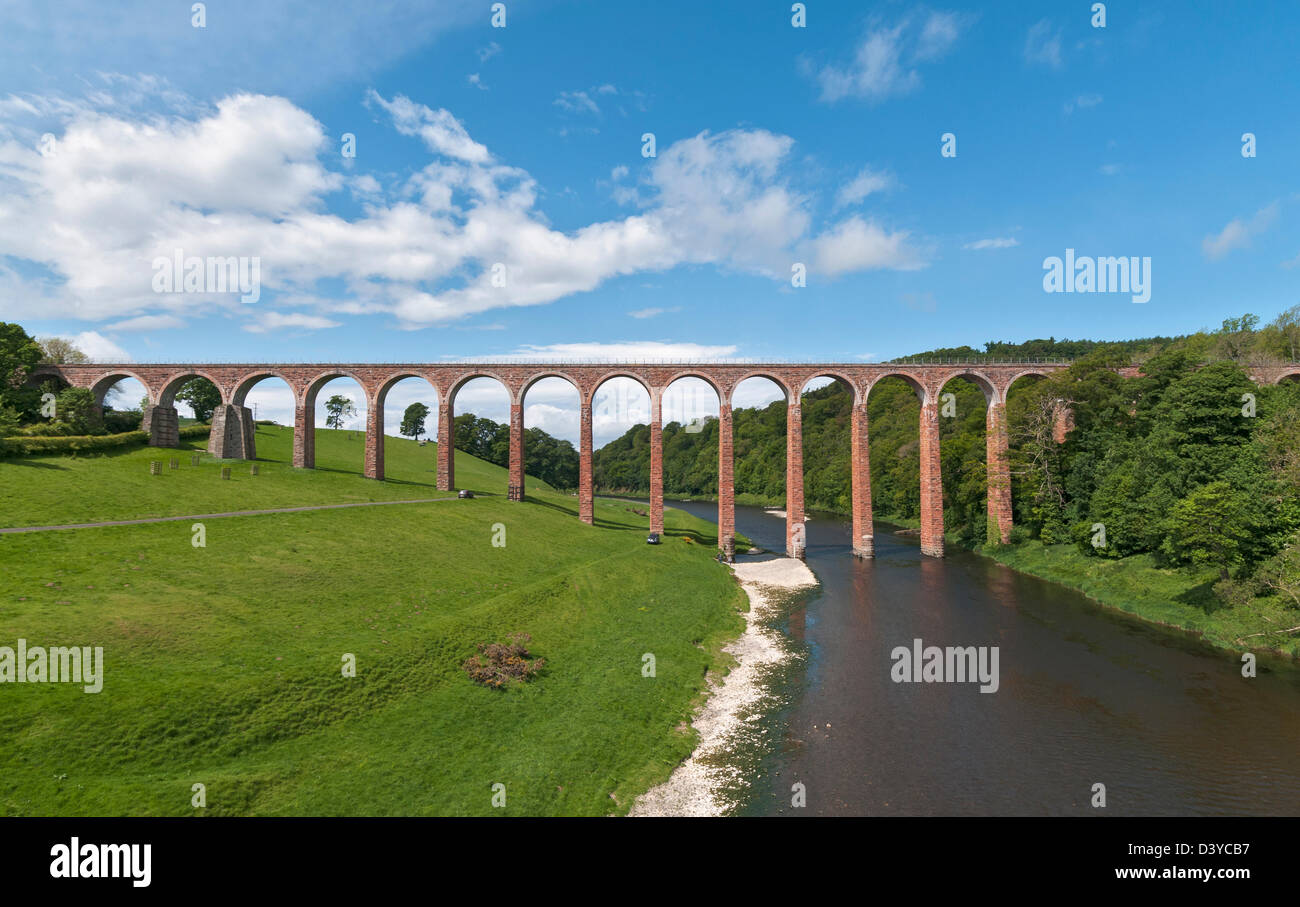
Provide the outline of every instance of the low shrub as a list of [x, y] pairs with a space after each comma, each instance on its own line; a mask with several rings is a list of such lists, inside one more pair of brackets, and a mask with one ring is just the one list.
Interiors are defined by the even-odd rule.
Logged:
[[108, 433], [122, 433], [141, 430], [142, 414], [139, 410], [130, 410], [124, 411], [108, 410], [103, 413], [103, 426]]
[[86, 435], [23, 437], [9, 437], [0, 442], [0, 452], [7, 456], [28, 456], [96, 452], [131, 445], [148, 443], [149, 435], [143, 431], [133, 431], [116, 434], [92, 436]]
[[545, 664], [545, 660], [539, 657], [529, 661], [530, 655], [525, 644], [532, 640], [528, 633], [516, 633], [508, 637], [509, 643], [481, 643], [476, 646], [481, 654], [464, 661], [462, 666], [474, 681], [490, 687], [499, 689], [511, 684], [524, 682], [536, 675]]

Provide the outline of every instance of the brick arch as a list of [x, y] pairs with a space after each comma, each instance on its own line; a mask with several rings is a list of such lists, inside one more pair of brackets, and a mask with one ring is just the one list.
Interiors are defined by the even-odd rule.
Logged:
[[960, 378], [975, 384], [984, 394], [986, 401], [986, 405], [998, 402], [1005, 402], [1001, 399], [1002, 394], [997, 383], [984, 373], [975, 370], [965, 369], [943, 374], [937, 379], [937, 390], [941, 393], [944, 387], [953, 380]]
[[701, 369], [686, 369], [672, 374], [660, 387], [661, 392], [666, 390], [675, 382], [684, 378], [696, 378], [705, 382], [713, 389], [718, 398], [720, 405], [724, 398], [721, 382], [716, 377]]
[[1275, 384], [1281, 384], [1282, 382], [1294, 379], [1300, 382], [1300, 369], [1295, 369], [1282, 371], [1272, 383]]
[[635, 381], [645, 390], [649, 399], [653, 404], [654, 392], [648, 378], [629, 370], [621, 370], [602, 373], [591, 382], [589, 395], [586, 400], [588, 404], [592, 403], [600, 388], [609, 381], [616, 378], [625, 378]]
[[922, 404], [927, 402], [929, 392], [924, 382], [920, 377], [902, 370], [894, 371], [892, 370], [872, 377], [868, 380], [864, 397], [864, 403], [868, 401], [871, 392], [877, 384], [888, 378], [900, 378], [911, 386]]
[[1016, 373], [1002, 385], [1001, 395], [1004, 403], [1009, 392], [1012, 386], [1019, 380], [1026, 377], [1036, 377], [1042, 379], [1048, 378], [1050, 373], [1037, 369], [1026, 369]]
[[454, 406], [455, 398], [465, 384], [478, 378], [490, 378], [501, 384], [511, 402], [514, 402], [513, 384], [504, 376], [495, 372], [484, 370], [475, 370], [462, 373], [449, 382], [447, 391], [446, 402], [448, 407]]
[[245, 375], [239, 378], [234, 384], [230, 397], [230, 402], [237, 406], [243, 406], [248, 393], [260, 382], [269, 378], [278, 378], [284, 382], [291, 392], [296, 402], [302, 397], [302, 390], [300, 383], [292, 379], [285, 373], [274, 370], [267, 370]]
[[350, 370], [341, 369], [324, 372], [309, 380], [302, 388], [302, 401], [305, 405], [314, 406], [316, 396], [326, 383], [339, 378], [349, 378], [356, 382], [361, 389], [368, 402], [372, 397], [372, 390], [369, 382], [365, 378]]
[[741, 383], [752, 378], [764, 378], [774, 383], [784, 393], [787, 404], [792, 398], [792, 391], [786, 379], [782, 377], [774, 370], [755, 370], [739, 374], [731, 383], [730, 390], [725, 400], [728, 406], [734, 405], [734, 394]]
[[549, 378], [557, 378], [570, 384], [578, 394], [580, 403], [583, 397], [583, 385], [577, 378], [565, 372], [557, 370], [549, 370], [529, 375], [520, 386], [518, 402], [522, 404], [525, 400], [527, 393], [536, 383]]
[[129, 378], [136, 380], [144, 387], [152, 404], [156, 404], [158, 394], [152, 384], [134, 371], [123, 369], [112, 369], [95, 379], [90, 386], [96, 406], [102, 406], [104, 398], [109, 390], [122, 379]]
[[227, 404], [230, 400], [229, 390], [223, 384], [206, 371], [199, 369], [187, 369], [168, 376], [165, 380], [159, 394], [157, 405], [164, 407], [173, 407], [175, 395], [184, 383], [195, 377], [205, 378], [214, 384], [221, 395], [221, 404]]
[[828, 370], [809, 376], [802, 380], [799, 392], [801, 396], [810, 382], [823, 377], [831, 378], [849, 389], [852, 395], [852, 404], [856, 406], [865, 400], [858, 383], [844, 373], [832, 370]]
[[375, 406], [382, 407], [388, 393], [396, 383], [409, 378], [416, 378], [426, 381], [434, 392], [435, 400], [441, 403], [442, 393], [433, 376], [415, 371], [403, 371], [386, 375], [375, 384], [372, 401]]

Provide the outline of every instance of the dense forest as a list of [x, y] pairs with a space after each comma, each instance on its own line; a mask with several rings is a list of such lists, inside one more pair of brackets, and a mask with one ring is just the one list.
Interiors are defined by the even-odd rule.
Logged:
[[[1048, 379], [1022, 379], [1012, 389], [1007, 406], [1016, 529], [1012, 543], [1031, 537], [1048, 544], [1071, 544], [1090, 556], [1113, 558], [1148, 552], [1165, 565], [1212, 569], [1220, 579], [1215, 593], [1230, 601], [1265, 590], [1300, 602], [1300, 381], [1257, 388], [1243, 369], [1248, 362], [1291, 361], [1300, 350], [1300, 306], [1260, 329], [1255, 316], [1227, 320], [1219, 331], [1114, 343], [1047, 340], [930, 351], [923, 356], [941, 358], [1069, 357], [1075, 363]], [[954, 404], [939, 421], [946, 530], [960, 544], [978, 548], [988, 540], [985, 474], [985, 397], [976, 384], [955, 378], [944, 389]], [[919, 400], [906, 381], [888, 378], [874, 386], [868, 402], [873, 511], [877, 519], [909, 522], [919, 518]], [[850, 511], [850, 394], [836, 383], [801, 395], [806, 508], [846, 514]], [[780, 400], [762, 408], [733, 411], [737, 500], [779, 506], [785, 502], [786, 403]], [[677, 422], [664, 426], [664, 486], [669, 495], [707, 497], [717, 495], [718, 421], [710, 418], [691, 432]], [[640, 424], [595, 453], [593, 472], [599, 491], [648, 493], [649, 428]], [[1053, 439], [1052, 427], [1057, 400], [1070, 403], [1075, 426], [1062, 444]], [[1123, 379], [1112, 368], [1140, 363], [1140, 376]]]

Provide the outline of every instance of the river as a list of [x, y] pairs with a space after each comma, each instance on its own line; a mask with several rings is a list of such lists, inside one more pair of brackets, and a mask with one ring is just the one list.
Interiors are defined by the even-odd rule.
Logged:
[[[918, 541], [877, 523], [873, 561], [850, 556], [850, 524], [837, 517], [814, 517], [807, 522], [807, 562], [822, 585], [790, 608], [780, 627], [800, 656], [780, 684], [783, 704], [762, 718], [773, 744], [750, 769], [739, 815], [1300, 815], [1300, 670], [1261, 663], [1258, 677], [1242, 678], [1239, 656], [1100, 606], [1077, 592], [1025, 575], [970, 552], [954, 551], [941, 560], [921, 556]], [[891, 680], [891, 651], [918, 638], [927, 646], [998, 646], [1000, 683], [996, 693], [980, 693], [979, 683], [898, 683]], [[753, 507], [736, 507], [737, 529], [766, 550], [784, 549], [784, 520]], [[667, 502], [713, 522], [715, 503]], [[1105, 785], [1105, 808], [1093, 808], [1094, 784]], [[792, 806], [794, 784], [803, 784], [806, 806]]]

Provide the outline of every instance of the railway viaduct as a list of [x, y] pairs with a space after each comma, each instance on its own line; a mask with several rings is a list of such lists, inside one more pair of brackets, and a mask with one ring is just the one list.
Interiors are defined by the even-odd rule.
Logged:
[[[577, 390], [580, 402], [579, 519], [593, 523], [592, 406], [598, 387], [612, 378], [630, 378], [649, 393], [651, 418], [650, 531], [663, 532], [662, 403], [665, 390], [679, 378], [700, 378], [714, 389], [720, 402], [718, 510], [719, 544], [728, 559], [734, 552], [734, 505], [732, 395], [739, 382], [758, 376], [772, 380], [787, 399], [787, 553], [803, 556], [803, 487], [801, 393], [810, 380], [827, 377], [842, 383], [852, 394], [851, 453], [853, 552], [866, 558], [874, 554], [866, 398], [881, 379], [897, 376], [911, 385], [920, 400], [920, 459], [921, 547], [924, 554], [942, 557], [944, 545], [938, 409], [943, 386], [953, 378], [964, 378], [981, 388], [987, 400], [988, 519], [1005, 543], [1013, 528], [1005, 405], [1008, 391], [1021, 377], [1049, 375], [1068, 366], [1067, 362], [1037, 363], [926, 364], [922, 363], [870, 363], [762, 364], [725, 362], [672, 364], [474, 363], [406, 364], [85, 364], [43, 365], [32, 371], [29, 381], [57, 375], [72, 386], [91, 388], [98, 407], [117, 381], [133, 377], [147, 389], [150, 403], [142, 421], [153, 446], [179, 446], [176, 394], [184, 383], [197, 375], [213, 381], [223, 397], [212, 418], [209, 451], [217, 458], [252, 459], [256, 456], [251, 410], [244, 405], [248, 392], [262, 380], [273, 377], [285, 380], [295, 397], [294, 467], [313, 468], [316, 397], [326, 382], [343, 376], [355, 380], [367, 396], [367, 420], [364, 475], [381, 481], [384, 476], [384, 400], [393, 384], [410, 377], [427, 379], [439, 401], [437, 489], [452, 490], [455, 486], [452, 436], [455, 396], [468, 380], [493, 377], [504, 386], [510, 398], [508, 498], [524, 499], [524, 398], [530, 386], [545, 378], [565, 379]], [[1300, 373], [1300, 365], [1251, 366], [1255, 383], [1270, 384]], [[1138, 374], [1135, 366], [1120, 373]]]

